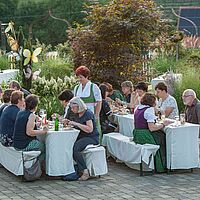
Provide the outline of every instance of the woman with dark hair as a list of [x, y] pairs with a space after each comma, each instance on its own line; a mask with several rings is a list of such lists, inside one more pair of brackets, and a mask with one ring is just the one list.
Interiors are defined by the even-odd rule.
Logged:
[[120, 92], [119, 90], [114, 90], [112, 85], [111, 84], [107, 82], [103, 82], [103, 85], [104, 83], [107, 87], [107, 90], [108, 94], [106, 99], [108, 100], [112, 100], [115, 101], [116, 99], [117, 98], [121, 100], [122, 101], [124, 101], [125, 100], [123, 96]]
[[113, 132], [115, 128], [115, 126], [109, 121], [108, 117], [111, 113], [111, 110], [109, 105], [107, 101], [106, 100], [108, 93], [108, 89], [106, 85], [105, 84], [101, 84], [99, 87], [101, 91], [102, 99], [102, 105], [100, 113], [100, 119], [101, 129], [103, 134], [111, 132]]
[[68, 120], [72, 120], [75, 121], [77, 117], [77, 114], [74, 114], [71, 110], [70, 105], [69, 107], [69, 102], [74, 96], [73, 92], [71, 90], [67, 89], [63, 90], [59, 95], [58, 98], [60, 102], [64, 107], [65, 111], [64, 109], [63, 122], [64, 123], [68, 121]]
[[36, 117], [38, 117], [34, 114], [37, 108], [37, 107], [39, 100], [37, 96], [32, 94], [26, 97], [25, 102], [25, 109], [19, 112], [16, 118], [16, 120], [14, 130], [14, 148], [18, 150], [28, 151], [33, 150], [40, 150], [41, 152], [40, 157], [39, 155], [40, 161], [44, 160], [44, 149], [42, 143], [35, 137], [38, 135], [46, 134], [48, 129], [46, 128], [48, 127], [43, 127], [43, 130], [37, 130], [36, 123]]
[[139, 105], [136, 109], [134, 113], [134, 120], [135, 128], [133, 132], [134, 139], [135, 143], [144, 144], [156, 144], [160, 145], [160, 148], [155, 155], [156, 169], [157, 172], [164, 172], [166, 165], [166, 148], [165, 135], [162, 131], [158, 131], [164, 128], [165, 126], [169, 124], [169, 121], [165, 121], [161, 124], [155, 123], [156, 121], [155, 111], [154, 107], [156, 106], [156, 96], [150, 93], [146, 93], [142, 96], [141, 101], [141, 105]]
[[155, 87], [156, 94], [159, 98], [158, 105], [158, 109], [162, 112], [164, 113], [165, 117], [173, 119], [175, 116], [179, 115], [177, 103], [175, 98], [168, 93], [168, 88], [166, 84], [163, 82], [159, 82]]

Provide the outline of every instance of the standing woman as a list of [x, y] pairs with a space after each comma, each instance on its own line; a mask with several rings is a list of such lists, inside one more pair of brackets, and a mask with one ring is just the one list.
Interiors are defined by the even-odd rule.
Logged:
[[86, 67], [85, 66], [81, 66], [77, 68], [75, 72], [76, 75], [79, 79], [80, 84], [75, 87], [74, 90], [74, 96], [76, 97], [80, 97], [86, 105], [88, 109], [89, 109], [94, 113], [97, 124], [98, 131], [101, 132], [99, 116], [100, 114], [102, 101], [101, 92], [98, 86], [90, 81], [89, 78], [90, 74], [90, 70]]

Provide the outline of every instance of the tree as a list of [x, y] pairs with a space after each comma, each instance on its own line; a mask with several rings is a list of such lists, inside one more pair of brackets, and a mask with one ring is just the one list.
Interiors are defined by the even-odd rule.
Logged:
[[107, 81], [117, 86], [124, 80], [131, 80], [135, 82], [139, 80], [143, 79], [142, 66], [142, 52], [149, 48], [150, 43], [158, 36], [163, 28], [163, 24], [161, 20], [161, 14], [157, 8], [153, 0], [115, 0], [110, 2], [107, 6], [96, 5], [91, 7], [91, 11], [87, 18], [90, 23], [88, 26], [78, 26], [69, 30], [69, 36], [74, 53], [75, 68], [81, 65], [87, 65], [92, 70], [92, 78], [100, 82]]

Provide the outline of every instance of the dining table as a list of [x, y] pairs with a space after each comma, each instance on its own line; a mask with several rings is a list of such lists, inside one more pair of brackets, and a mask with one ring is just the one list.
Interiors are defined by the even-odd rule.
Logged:
[[46, 174], [50, 176], [62, 176], [70, 174], [74, 172], [75, 172], [73, 160], [73, 148], [75, 141], [76, 141], [80, 131], [74, 128], [64, 128], [58, 131], [52, 130], [50, 129], [46, 135], [42, 139], [40, 136], [40, 141], [41, 139], [45, 143], [46, 157]]
[[[174, 120], [174, 122], [167, 126], [163, 129], [166, 135], [166, 153], [167, 165], [167, 169], [188, 169], [195, 168], [199, 166], [199, 130], [200, 126], [197, 124], [188, 123], [180, 124], [181, 123]], [[134, 115], [130, 114], [126, 115], [121, 115], [115, 114], [115, 121], [118, 122], [119, 128], [119, 132], [123, 135], [125, 135], [131, 137], [134, 129]]]

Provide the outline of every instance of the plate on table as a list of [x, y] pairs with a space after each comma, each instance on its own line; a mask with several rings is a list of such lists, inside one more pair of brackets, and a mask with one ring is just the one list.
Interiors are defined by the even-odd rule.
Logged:
[[118, 115], [128, 115], [130, 113], [124, 112], [119, 112]]
[[75, 129], [71, 126], [65, 126], [67, 127], [63, 127], [63, 131], [71, 130]]

